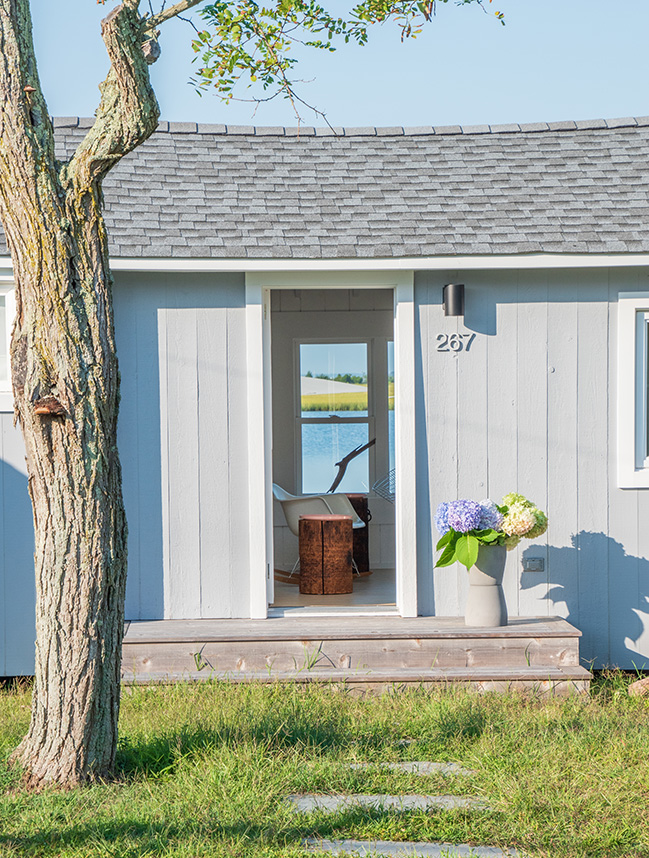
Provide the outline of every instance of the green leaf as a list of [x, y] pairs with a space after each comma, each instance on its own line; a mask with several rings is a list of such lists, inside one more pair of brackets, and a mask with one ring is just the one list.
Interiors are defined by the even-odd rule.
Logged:
[[437, 563], [435, 564], [435, 568], [440, 567], [445, 567], [450, 565], [455, 562], [456, 558], [456, 551], [454, 545], [448, 545], [443, 552]]
[[474, 565], [477, 559], [480, 544], [477, 538], [469, 534], [464, 534], [457, 542], [455, 552], [458, 561], [464, 565], [469, 569]]
[[482, 542], [486, 544], [492, 543], [494, 541], [499, 537], [500, 534], [501, 533], [493, 529], [488, 529], [475, 533], [476, 537]]
[[450, 543], [453, 539], [457, 535], [455, 531], [449, 530], [440, 538], [436, 546], [436, 550], [440, 550], [446, 545]]

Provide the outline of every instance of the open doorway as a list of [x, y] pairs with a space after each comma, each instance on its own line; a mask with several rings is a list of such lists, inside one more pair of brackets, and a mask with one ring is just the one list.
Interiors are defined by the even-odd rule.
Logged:
[[[326, 595], [301, 593], [297, 535], [278, 500], [273, 505], [274, 592], [270, 605], [276, 609], [335, 610], [374, 609], [396, 611], [394, 479], [395, 453], [394, 336], [394, 289], [339, 289], [331, 290], [273, 289], [270, 294], [272, 387], [272, 481], [284, 491], [295, 496], [349, 494], [366, 527], [355, 534], [355, 555], [362, 536], [367, 538], [368, 558], [354, 570], [352, 592]], [[370, 516], [363, 513], [365, 502]]]

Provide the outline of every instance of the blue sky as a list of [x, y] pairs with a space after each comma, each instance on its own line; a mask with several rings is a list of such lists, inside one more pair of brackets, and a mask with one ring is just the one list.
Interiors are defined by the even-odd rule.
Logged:
[[[437, 16], [417, 40], [401, 44], [395, 27], [376, 28], [367, 48], [344, 46], [334, 54], [312, 51], [301, 57], [302, 97], [324, 111], [332, 125], [418, 125], [473, 124], [649, 115], [647, 92], [649, 61], [646, 39], [649, 28], [649, 1], [629, 0], [616, 4], [595, 0], [493, 0], [508, 17], [505, 28], [474, 5], [459, 8], [452, 2], [439, 8]], [[113, 3], [100, 6], [93, 0], [31, 0], [41, 79], [51, 112], [56, 115], [92, 115], [98, 100], [97, 86], [107, 66], [98, 25]], [[190, 26], [178, 20], [164, 24], [161, 41], [164, 54], [152, 72], [164, 119], [235, 124], [296, 125], [295, 117], [287, 103], [279, 99], [255, 110], [249, 103], [225, 105], [213, 96], [198, 97], [187, 83], [191, 71]], [[302, 119], [308, 124], [324, 124], [306, 111]]]

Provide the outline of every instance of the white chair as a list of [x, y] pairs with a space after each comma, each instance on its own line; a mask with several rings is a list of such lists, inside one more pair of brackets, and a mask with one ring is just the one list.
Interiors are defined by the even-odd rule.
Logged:
[[[289, 528], [293, 534], [299, 538], [299, 516], [304, 515], [325, 515], [329, 514], [346, 515], [352, 517], [352, 529], [359, 529], [365, 527], [365, 523], [357, 514], [348, 497], [342, 493], [318, 495], [292, 495], [277, 484], [273, 483], [273, 495], [282, 507]], [[299, 564], [299, 557], [290, 574], [293, 575]], [[357, 566], [352, 560], [354, 568], [358, 574]]]

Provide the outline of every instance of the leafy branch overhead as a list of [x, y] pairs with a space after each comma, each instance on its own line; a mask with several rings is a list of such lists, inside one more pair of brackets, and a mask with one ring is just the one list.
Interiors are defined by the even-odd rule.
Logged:
[[[296, 94], [291, 72], [298, 61], [292, 53], [295, 47], [307, 47], [334, 52], [336, 42], [366, 44], [370, 25], [391, 22], [396, 25], [402, 40], [417, 37], [424, 25], [434, 17], [438, 4], [449, 0], [363, 0], [350, 10], [348, 17], [334, 15], [315, 0], [278, 0], [268, 5], [260, 5], [254, 0], [235, 0], [204, 4], [204, 0], [182, 0], [168, 7], [163, 3], [157, 14], [149, 0], [150, 14], [143, 19], [143, 38], [157, 37], [157, 26], [199, 5], [203, 27], [194, 27], [197, 33], [192, 45], [201, 65], [191, 80], [198, 92], [212, 90], [227, 102], [234, 96], [235, 87], [244, 79], [249, 88], [257, 86], [263, 90], [263, 97], [255, 96], [249, 100], [260, 102], [281, 95], [294, 103], [301, 100]], [[476, 4], [486, 11], [483, 0], [454, 0], [457, 6]], [[504, 13], [497, 11], [494, 16], [504, 25]], [[124, 0], [125, 3], [137, 4], [137, 0]], [[107, 0], [96, 0], [103, 5]]]

